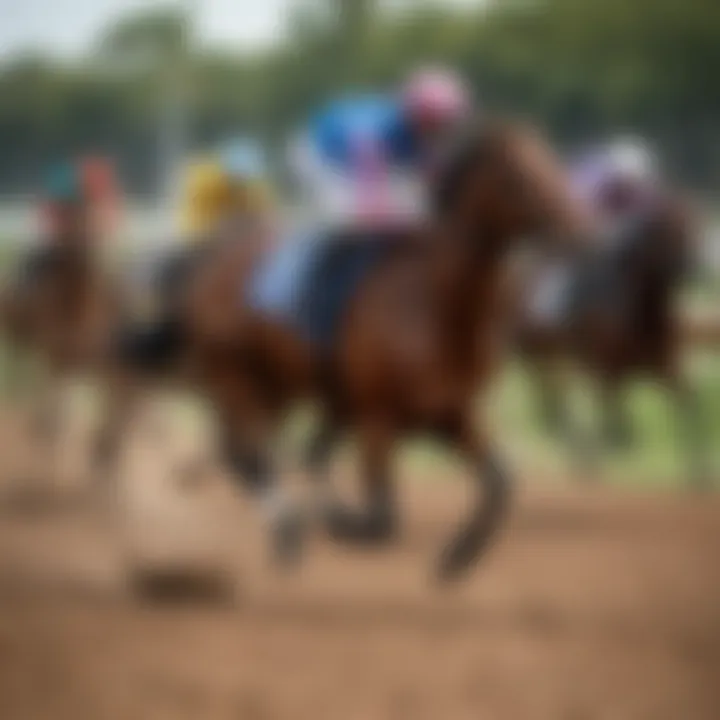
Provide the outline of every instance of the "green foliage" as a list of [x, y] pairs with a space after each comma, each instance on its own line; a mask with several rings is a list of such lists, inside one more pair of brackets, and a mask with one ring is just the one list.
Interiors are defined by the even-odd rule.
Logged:
[[85, 147], [118, 155], [131, 187], [152, 188], [157, 127], [164, 91], [179, 67], [193, 101], [192, 133], [198, 145], [238, 129], [255, 132], [275, 144], [319, 102], [347, 88], [387, 87], [420, 62], [445, 62], [467, 74], [484, 103], [532, 116], [565, 142], [581, 141], [616, 130], [636, 130], [651, 136], [663, 149], [669, 166], [684, 179], [716, 190], [720, 163], [720, 95], [715, 90], [714, 69], [720, 68], [720, 15], [716, 0], [533, 0], [478, 3], [478, 7], [451, 10], [441, 2], [394, 3], [393, 12], [374, 0], [306, 0], [296, 6], [289, 20], [289, 39], [268, 50], [247, 54], [188, 49], [185, 24], [172, 11], [161, 10], [130, 17], [100, 37], [94, 53], [78, 68], [67, 68], [36, 57], [6, 65], [0, 74], [0, 144], [4, 161], [0, 170], [0, 189], [29, 184], [49, 158]]

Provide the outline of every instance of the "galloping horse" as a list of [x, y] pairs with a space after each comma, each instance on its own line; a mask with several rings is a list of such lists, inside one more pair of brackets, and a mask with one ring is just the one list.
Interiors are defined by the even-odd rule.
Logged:
[[123, 314], [122, 322], [117, 324], [104, 369], [104, 377], [109, 399], [98, 438], [97, 471], [100, 476], [112, 475], [116, 466], [125, 429], [144, 397], [160, 386], [169, 384], [202, 391], [211, 387], [214, 376], [237, 362], [237, 285], [267, 250], [267, 227], [251, 218], [231, 216], [194, 245], [181, 247], [163, 255], [153, 268], [150, 294], [154, 311], [150, 319], [140, 319], [132, 312]]
[[645, 375], [660, 381], [674, 393], [684, 412], [694, 476], [698, 479], [705, 474], [702, 466], [703, 430], [696, 401], [681, 372], [681, 319], [676, 306], [677, 293], [693, 262], [697, 235], [694, 218], [687, 203], [675, 194], [664, 191], [658, 193], [650, 205], [613, 230], [609, 242], [582, 266], [574, 269], [565, 313], [560, 313], [551, 321], [538, 319], [527, 304], [521, 314], [517, 338], [522, 355], [533, 362], [534, 368], [546, 370], [541, 387], [546, 419], [555, 423], [564, 420], [563, 409], [558, 403], [562, 396], [561, 388], [548, 384], [557, 377], [551, 373], [559, 359], [570, 358], [580, 362], [601, 385], [606, 439], [617, 444], [629, 441], [629, 430], [619, 404], [619, 390], [622, 383], [637, 375]]
[[267, 507], [279, 557], [289, 560], [298, 554], [303, 523], [278, 484], [271, 463], [271, 444], [281, 421], [293, 403], [307, 397], [320, 400], [325, 419], [307, 457], [318, 477], [336, 438], [344, 431], [357, 432], [368, 501], [367, 512], [359, 516], [335, 507], [327, 515], [333, 536], [352, 541], [387, 541], [395, 531], [397, 514], [388, 463], [398, 441], [411, 432], [430, 432], [456, 447], [473, 466], [477, 500], [470, 517], [444, 551], [439, 571], [446, 578], [457, 576], [474, 563], [495, 533], [508, 507], [509, 481], [485, 431], [475, 432], [476, 390], [486, 390], [501, 356], [507, 323], [503, 305], [506, 260], [513, 246], [523, 238], [545, 238], [574, 248], [584, 242], [587, 224], [571, 199], [563, 168], [543, 139], [528, 128], [505, 121], [489, 119], [471, 129], [457, 142], [437, 180], [435, 217], [427, 227], [391, 240], [365, 271], [341, 317], [331, 347], [320, 349], [292, 324], [274, 319], [247, 300], [260, 255], [254, 242], [240, 243], [211, 257], [199, 268], [185, 294], [186, 346], [198, 384], [212, 400], [224, 427], [226, 460], [242, 482]]
[[1, 303], [2, 328], [9, 343], [37, 355], [44, 365], [49, 383], [41, 386], [41, 402], [36, 429], [43, 440], [49, 443], [54, 439], [60, 418], [61, 406], [59, 393], [61, 382], [71, 375], [96, 369], [105, 359], [120, 309], [120, 295], [105, 270], [91, 210], [83, 203], [64, 207], [63, 234], [52, 243], [35, 248], [20, 260], [17, 276], [6, 286]]

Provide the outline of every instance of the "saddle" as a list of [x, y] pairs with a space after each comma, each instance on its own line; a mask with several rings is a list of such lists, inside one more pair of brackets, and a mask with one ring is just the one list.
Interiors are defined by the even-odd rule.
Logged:
[[263, 315], [288, 326], [298, 332], [321, 352], [329, 352], [335, 344], [344, 317], [361, 283], [379, 263], [390, 254], [397, 245], [395, 239], [373, 236], [358, 231], [291, 239], [278, 248], [259, 269], [250, 286], [250, 306]]

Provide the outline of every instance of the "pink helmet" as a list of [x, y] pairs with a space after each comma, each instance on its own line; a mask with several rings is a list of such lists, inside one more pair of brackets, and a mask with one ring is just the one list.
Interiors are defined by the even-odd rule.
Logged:
[[470, 111], [471, 103], [471, 95], [465, 84], [458, 75], [451, 71], [440, 69], [425, 69], [412, 75], [402, 91], [403, 104], [410, 118], [428, 119], [451, 123], [459, 120]]

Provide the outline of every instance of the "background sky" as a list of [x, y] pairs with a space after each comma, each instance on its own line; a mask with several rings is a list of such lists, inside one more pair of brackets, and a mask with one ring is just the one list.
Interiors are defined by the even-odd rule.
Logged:
[[[168, 6], [167, 0], [0, 0], [0, 55], [5, 57], [29, 48], [40, 48], [55, 54], [72, 56], [83, 52], [102, 29], [114, 20], [134, 11], [146, 10], [154, 6]], [[281, 32], [284, 15], [292, 0], [194, 0], [196, 5], [197, 33], [202, 39], [216, 42], [255, 45], [271, 42]]]
[[[58, 55], [71, 56], [79, 54], [86, 50], [99, 31], [117, 19], [134, 11], [172, 4], [166, 0], [0, 0], [0, 57], [6, 57], [27, 49], [38, 49]], [[282, 32], [288, 8], [295, 0], [184, 0], [194, 4], [197, 21], [196, 32], [201, 41], [250, 47], [271, 43]], [[441, 0], [442, 4], [463, 5], [480, 5], [484, 0]], [[388, 5], [410, 5], [414, 0], [389, 0]]]

